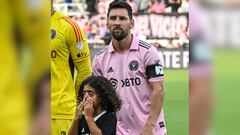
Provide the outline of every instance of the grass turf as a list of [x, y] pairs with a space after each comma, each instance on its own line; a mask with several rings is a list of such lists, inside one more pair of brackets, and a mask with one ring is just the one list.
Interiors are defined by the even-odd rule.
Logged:
[[164, 76], [165, 80], [165, 89], [164, 108], [164, 112], [168, 133], [168, 135], [188, 135], [188, 125], [189, 121], [188, 120], [188, 96], [189, 92], [188, 83], [188, 70], [180, 69], [182, 70], [165, 70]]

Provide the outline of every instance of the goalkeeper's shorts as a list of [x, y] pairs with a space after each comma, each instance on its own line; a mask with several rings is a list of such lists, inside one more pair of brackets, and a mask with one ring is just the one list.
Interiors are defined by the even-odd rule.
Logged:
[[51, 135], [67, 135], [72, 123], [72, 120], [70, 119], [51, 119]]

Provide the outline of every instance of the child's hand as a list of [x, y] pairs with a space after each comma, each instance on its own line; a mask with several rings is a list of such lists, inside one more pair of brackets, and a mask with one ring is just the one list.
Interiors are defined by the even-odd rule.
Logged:
[[93, 118], [94, 112], [93, 103], [93, 99], [90, 97], [89, 96], [84, 104], [84, 112], [85, 118]]
[[77, 106], [74, 120], [76, 120], [81, 119], [82, 115], [83, 108], [84, 106], [85, 101], [86, 103], [86, 98], [84, 98], [82, 102], [79, 102], [81, 103]]

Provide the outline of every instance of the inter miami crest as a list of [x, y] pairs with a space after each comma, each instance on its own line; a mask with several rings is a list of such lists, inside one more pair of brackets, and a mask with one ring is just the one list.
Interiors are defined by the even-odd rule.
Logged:
[[136, 60], [132, 60], [129, 64], [129, 68], [131, 71], [135, 71], [138, 70], [139, 66], [139, 62]]
[[51, 29], [51, 39], [54, 39], [56, 36], [56, 30], [52, 28]]

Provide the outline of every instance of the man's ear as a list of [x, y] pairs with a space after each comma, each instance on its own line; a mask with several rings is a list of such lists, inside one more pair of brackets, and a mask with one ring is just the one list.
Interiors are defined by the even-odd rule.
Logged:
[[132, 19], [130, 20], [131, 26], [131, 28], [133, 28], [135, 23], [134, 19]]

